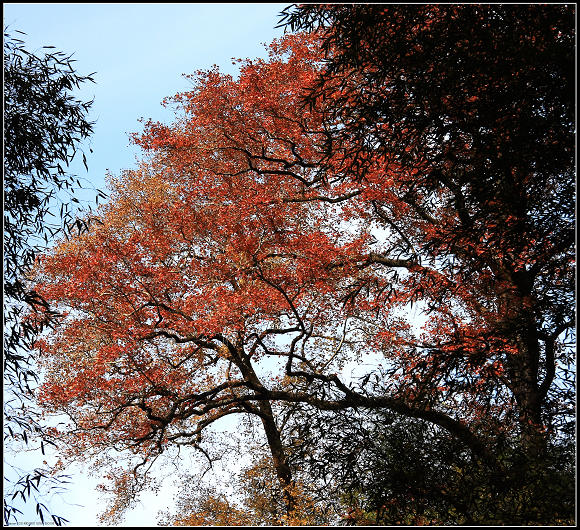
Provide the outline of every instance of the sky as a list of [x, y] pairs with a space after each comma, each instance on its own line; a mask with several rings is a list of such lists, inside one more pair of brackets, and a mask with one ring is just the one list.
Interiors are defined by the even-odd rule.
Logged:
[[133, 168], [138, 149], [129, 143], [129, 133], [142, 131], [139, 118], [167, 121], [172, 119], [174, 111], [161, 107], [161, 100], [192, 87], [191, 83], [182, 76], [217, 64], [223, 72], [235, 74], [238, 68], [231, 63], [232, 58], [266, 57], [264, 45], [283, 34], [283, 29], [274, 27], [279, 23], [279, 12], [289, 4], [242, 4], [220, 3], [204, 4], [138, 3], [128, 4], [98, 3], [92, 4], [4, 3], [4, 27], [14, 35], [14, 29], [27, 33], [23, 38], [27, 51], [40, 52], [42, 46], [50, 45], [68, 54], [73, 53], [78, 74], [86, 75], [95, 72], [95, 84], [87, 83], [78, 96], [85, 101], [95, 98], [89, 118], [96, 121], [94, 133], [84, 149], [89, 169], [88, 174], [80, 159], [70, 168], [96, 188], [103, 188], [106, 171], [118, 175], [121, 169]]
[[[141, 118], [169, 122], [173, 117], [173, 111], [160, 106], [163, 99], [190, 88], [191, 84], [183, 75], [218, 65], [221, 71], [235, 75], [238, 69], [232, 63], [232, 58], [249, 58], [266, 57], [265, 45], [283, 34], [283, 29], [274, 27], [279, 23], [279, 12], [289, 4], [167, 3], [119, 4], [107, 3], [63, 4], [53, 3], [4, 3], [3, 24], [10, 34], [23, 40], [28, 51], [40, 54], [43, 46], [53, 46], [59, 51], [74, 55], [76, 71], [83, 76], [95, 72], [95, 84], [87, 84], [77, 96], [84, 101], [95, 98], [89, 118], [96, 121], [93, 137], [81, 147], [87, 158], [88, 173], [80, 159], [71, 165], [70, 171], [80, 176], [84, 187], [105, 190], [105, 176], [107, 172], [117, 175], [124, 169], [134, 167], [139, 151], [129, 142], [129, 134], [142, 130]], [[69, 520], [68, 526], [93, 526], [97, 524], [97, 513], [103, 506], [93, 488], [97, 481], [86, 476], [86, 469], [72, 470], [72, 483], [64, 496], [43, 499], [53, 511]], [[128, 514], [124, 524], [128, 526], [155, 526], [158, 511], [170, 509], [176, 491], [168, 488], [155, 494], [145, 496], [142, 503]], [[45, 458], [38, 454], [23, 454], [17, 460], [22, 468], [33, 468]], [[25, 511], [20, 522], [39, 520], [36, 516]], [[94, 206], [94, 191], [79, 196]], [[15, 29], [24, 32], [24, 36], [16, 34]]]

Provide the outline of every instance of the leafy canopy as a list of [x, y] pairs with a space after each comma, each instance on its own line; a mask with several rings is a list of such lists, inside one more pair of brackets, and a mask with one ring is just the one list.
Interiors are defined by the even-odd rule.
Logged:
[[509, 482], [514, 475], [511, 461], [501, 459], [508, 446], [524, 469], [532, 469], [570, 424], [573, 385], [566, 383], [572, 355], [565, 341], [573, 327], [573, 136], [571, 112], [570, 15], [564, 7], [480, 6], [340, 6], [300, 8], [293, 21], [321, 16], [332, 24], [323, 33], [290, 35], [272, 44], [268, 60], [242, 61], [238, 79], [213, 69], [192, 75], [193, 89], [169, 100], [179, 111], [173, 124], [147, 122], [143, 133], [134, 137], [146, 154], [138, 167], [112, 181], [112, 200], [100, 210], [99, 225], [45, 254], [36, 271], [37, 290], [64, 311], [61, 326], [39, 343], [47, 376], [40, 399], [48, 411], [69, 413], [73, 424], [61, 435], [70, 442], [70, 456], [114, 450], [127, 454], [127, 473], [115, 476], [129, 504], [156, 458], [173, 447], [190, 446], [209, 454], [212, 424], [231, 414], [251, 414], [262, 422], [276, 475], [284, 487], [288, 513], [292, 508], [292, 475], [285, 418], [297, 403], [327, 412], [367, 408], [426, 423], [466, 451], [469, 466]]

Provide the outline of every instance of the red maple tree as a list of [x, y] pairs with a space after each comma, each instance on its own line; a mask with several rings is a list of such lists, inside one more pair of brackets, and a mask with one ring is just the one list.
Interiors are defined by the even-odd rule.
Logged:
[[[37, 292], [64, 312], [61, 326], [37, 344], [47, 376], [39, 399], [48, 412], [67, 412], [75, 427], [62, 434], [70, 442], [71, 455], [111, 448], [132, 452], [139, 460], [122, 480], [130, 497], [127, 475], [137, 484], [153, 460], [171, 445], [188, 445], [204, 450], [204, 437], [213, 423], [230, 414], [251, 414], [261, 421], [278, 478], [286, 489], [287, 516], [293, 512], [292, 475], [277, 414], [280, 404], [301, 402], [323, 410], [358, 408], [383, 409], [436, 424], [456, 437], [493, 471], [502, 473], [502, 463], [494, 451], [496, 439], [516, 435], [527, 454], [541, 454], [551, 431], [543, 416], [555, 375], [563, 322], [548, 333], [536, 323], [537, 299], [527, 282], [532, 271], [542, 275], [546, 256], [565, 252], [549, 233], [527, 237], [525, 212], [513, 213], [500, 193], [484, 196], [486, 217], [465, 201], [460, 183], [436, 184], [430, 159], [409, 143], [413, 164], [385, 149], [360, 149], [360, 135], [334, 137], [352, 124], [328, 110], [362, 96], [353, 89], [363, 77], [355, 68], [342, 72], [333, 90], [311, 107], [304, 107], [305, 87], [312, 86], [325, 67], [318, 37], [297, 34], [272, 43], [268, 60], [242, 61], [238, 79], [213, 69], [193, 75], [194, 88], [167, 101], [180, 111], [172, 125], [149, 122], [135, 140], [146, 152], [140, 166], [111, 181], [111, 200], [97, 215], [99, 223], [91, 231], [61, 243], [38, 264], [35, 277]], [[568, 254], [552, 277], [566, 281], [574, 267]], [[369, 368], [358, 380], [350, 377], [344, 368], [355, 363]], [[388, 123], [376, 124], [378, 141], [392, 132]]]

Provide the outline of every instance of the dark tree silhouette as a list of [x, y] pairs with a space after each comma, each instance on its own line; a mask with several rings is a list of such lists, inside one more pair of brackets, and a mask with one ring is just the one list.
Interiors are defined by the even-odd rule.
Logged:
[[[312, 5], [286, 10], [283, 21], [292, 29], [321, 29], [325, 44], [326, 66], [306, 101], [325, 110], [328, 124], [341, 123], [328, 133], [327, 153], [342, 153], [343, 176], [364, 181], [367, 169], [381, 156], [388, 171], [390, 162], [415, 174], [395, 191], [410, 208], [410, 215], [423, 222], [434, 235], [424, 240], [422, 249], [412, 249], [407, 238], [400, 238], [400, 252], [410, 256], [420, 251], [437, 256], [443, 269], [470, 276], [490, 267], [495, 282], [506, 282], [505, 315], [497, 323], [498, 332], [514, 341], [521, 354], [509, 358], [508, 379], [519, 407], [523, 441], [531, 452], [542, 447], [544, 436], [537, 427], [544, 423], [555, 375], [555, 352], [563, 335], [574, 330], [574, 126], [574, 12], [572, 6], [507, 6], [349, 5], [340, 4], [329, 6]], [[442, 200], [454, 210], [454, 219], [438, 219], [430, 215]], [[377, 202], [376, 215], [388, 222], [390, 213]]]
[[[405, 169], [413, 177], [396, 183], [392, 191], [409, 210], [404, 221], [384, 202], [374, 201], [374, 216], [400, 234], [398, 254], [420, 264], [420, 257], [435, 257], [440, 271], [474, 283], [483, 271], [489, 272], [488, 287], [480, 293], [482, 302], [487, 293], [496, 292], [499, 311], [493, 332], [515, 346], [512, 354], [505, 352], [505, 381], [518, 409], [519, 457], [513, 457], [514, 474], [537, 473], [538, 463], [550, 459], [542, 471], [549, 474], [562, 449], [562, 437], [571, 443], [574, 430], [574, 417], [575, 267], [575, 8], [571, 5], [333, 5], [290, 6], [282, 12], [281, 25], [295, 31], [315, 31], [322, 36], [325, 53], [324, 69], [306, 97], [306, 103], [326, 114], [326, 152], [335, 169], [337, 152], [341, 154], [342, 179], [365, 183], [380, 157], [385, 171]], [[412, 222], [419, 223], [427, 237], [417, 241], [411, 234]], [[450, 216], [432, 215], [443, 206], [453, 212]], [[564, 488], [567, 502], [574, 490]]]
[[[86, 118], [93, 101], [83, 102], [72, 97], [72, 91], [87, 82], [93, 82], [92, 74], [83, 77], [75, 72], [72, 58], [47, 46], [44, 54], [36, 55], [26, 50], [23, 41], [4, 32], [4, 262], [4, 382], [6, 394], [4, 404], [4, 438], [9, 442], [19, 440], [28, 444], [31, 436], [40, 436], [42, 451], [46, 445], [55, 443], [44, 432], [34, 408], [28, 406], [38, 375], [29, 349], [42, 328], [53, 324], [55, 315], [40, 296], [27, 286], [27, 274], [39, 252], [45, 248], [50, 239], [75, 227], [79, 230], [86, 229], [86, 222], [75, 221], [72, 203], [80, 202], [73, 195], [82, 185], [76, 176], [67, 173], [66, 169], [77, 153], [82, 141], [91, 135], [94, 123]], [[4, 519], [6, 523], [16, 519], [18, 510], [14, 504], [15, 498], [28, 502], [42, 480], [55, 482], [41, 469], [36, 469], [17, 480], [14, 489], [7, 489], [4, 501]], [[44, 322], [32, 323], [22, 317], [25, 312], [43, 307]], [[47, 508], [38, 501], [36, 511], [42, 521]], [[53, 521], [59, 525], [64, 519], [53, 514]], [[83, 161], [86, 167], [86, 157], [82, 152]]]

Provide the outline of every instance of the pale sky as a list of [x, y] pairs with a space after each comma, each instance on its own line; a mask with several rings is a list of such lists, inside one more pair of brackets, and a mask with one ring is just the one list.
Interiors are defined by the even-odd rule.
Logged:
[[4, 3], [4, 25], [13, 36], [16, 29], [25, 32], [24, 40], [28, 51], [39, 51], [42, 46], [51, 45], [68, 54], [74, 53], [77, 72], [84, 75], [94, 72], [96, 84], [85, 84], [83, 100], [95, 98], [90, 117], [97, 121], [90, 143], [93, 153], [85, 149], [89, 168], [88, 175], [80, 159], [75, 172], [88, 179], [96, 188], [104, 186], [104, 176], [107, 169], [114, 174], [133, 166], [137, 150], [129, 145], [128, 134], [142, 130], [138, 119], [172, 120], [173, 112], [160, 106], [162, 99], [192, 87], [184, 75], [217, 64], [222, 71], [234, 74], [237, 70], [231, 63], [232, 58], [266, 57], [264, 46], [283, 34], [283, 29], [274, 29], [279, 21], [279, 12], [289, 4], [240, 4], [224, 3], [200, 4], [142, 3], [124, 4], [110, 3], [66, 4]]
[[[162, 99], [188, 89], [192, 85], [181, 75], [218, 65], [223, 72], [236, 74], [231, 58], [254, 58], [267, 56], [264, 46], [283, 34], [282, 29], [274, 29], [279, 21], [279, 12], [289, 4], [240, 4], [214, 3], [172, 4], [168, 3], [138, 4], [97, 3], [93, 4], [4, 3], [3, 25], [11, 35], [23, 39], [27, 51], [42, 53], [41, 47], [50, 45], [67, 54], [74, 53], [76, 71], [84, 76], [95, 71], [95, 84], [88, 84], [80, 97], [84, 100], [95, 98], [90, 118], [97, 121], [94, 134], [84, 148], [89, 168], [88, 174], [80, 160], [70, 169], [96, 188], [104, 189], [106, 170], [116, 175], [123, 169], [133, 167], [138, 151], [129, 144], [128, 134], [141, 131], [140, 118], [169, 121], [173, 118], [173, 111], [160, 107]], [[77, 470], [63, 501], [43, 499], [57, 514], [69, 519], [69, 526], [93, 526], [97, 524], [96, 514], [101, 507], [98, 494], [92, 490], [96, 482]], [[171, 508], [174, 492], [168, 489], [143, 498], [143, 503], [129, 514], [125, 522], [127, 526], [155, 526], [158, 509]], [[23, 467], [40, 465], [44, 457], [23, 454], [19, 459]], [[36, 516], [25, 513], [20, 518], [21, 522], [38, 520]], [[14, 30], [26, 32], [25, 36], [16, 34]], [[87, 200], [92, 200], [95, 194], [87, 194]]]

